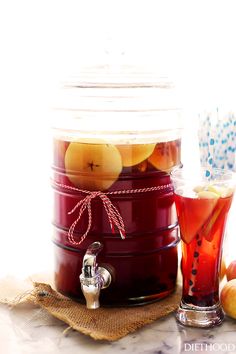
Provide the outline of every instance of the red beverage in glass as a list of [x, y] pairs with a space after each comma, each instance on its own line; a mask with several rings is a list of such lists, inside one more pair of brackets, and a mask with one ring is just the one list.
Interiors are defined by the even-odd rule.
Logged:
[[183, 286], [182, 299], [177, 314], [178, 321], [185, 325], [200, 327], [209, 327], [220, 324], [223, 320], [224, 316], [219, 300], [219, 276], [223, 244], [224, 234], [228, 213], [232, 202], [233, 192], [233, 184], [232, 173], [229, 171], [213, 169], [210, 174], [203, 169], [197, 171], [180, 168], [172, 172], [172, 180], [174, 185], [175, 197], [175, 201], [179, 224], [182, 244], [182, 258], [181, 265], [183, 280]]
[[[177, 248], [178, 240], [177, 219], [175, 211], [173, 190], [168, 172], [175, 166], [180, 164], [180, 140], [176, 140], [150, 144], [118, 145], [105, 144], [99, 158], [96, 160], [97, 152], [101, 147], [99, 141], [91, 142], [82, 141], [79, 146], [72, 147], [73, 142], [57, 139], [54, 143], [54, 158], [53, 175], [54, 191], [54, 218], [55, 272], [56, 287], [61, 292], [76, 299], [83, 300], [79, 276], [81, 272], [83, 257], [89, 245], [96, 241], [100, 241], [104, 247], [98, 258], [98, 263], [108, 269], [112, 275], [112, 283], [108, 288], [101, 291], [100, 298], [102, 304], [128, 304], [143, 303], [167, 296], [175, 289], [177, 270]], [[112, 203], [119, 211], [124, 222], [126, 235], [125, 240], [121, 239], [119, 232], [113, 233], [110, 225], [101, 198], [94, 198], [91, 202], [92, 218], [91, 227], [87, 236], [81, 244], [72, 244], [68, 238], [68, 230], [78, 216], [79, 211], [67, 214], [86, 196], [83, 192], [65, 188], [69, 186], [78, 188], [82, 190], [100, 190], [104, 193], [119, 191], [132, 191], [121, 194], [107, 194]], [[88, 215], [86, 209], [74, 229], [73, 238], [78, 243], [88, 227]], [[133, 190], [153, 187], [157, 190], [134, 193]], [[109, 155], [110, 165], [117, 169], [113, 172], [104, 155], [114, 153], [114, 157]], [[96, 152], [92, 159], [90, 155], [91, 149]], [[117, 153], [121, 156], [121, 165], [119, 170], [119, 160]], [[107, 166], [105, 171], [101, 166]], [[91, 144], [96, 146], [91, 148]]]
[[183, 302], [197, 306], [203, 306], [207, 307], [216, 305], [219, 301], [219, 275], [224, 232], [227, 216], [232, 200], [232, 195], [224, 198], [220, 197], [216, 200], [212, 199], [190, 198], [185, 196], [175, 195], [175, 200], [178, 216], [181, 231], [182, 247], [182, 259], [181, 266], [183, 277]]

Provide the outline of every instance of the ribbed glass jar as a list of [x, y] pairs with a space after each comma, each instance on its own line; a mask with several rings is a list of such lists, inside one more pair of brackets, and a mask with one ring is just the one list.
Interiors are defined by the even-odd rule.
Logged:
[[98, 240], [104, 247], [97, 257], [96, 262], [110, 271], [112, 279], [111, 284], [100, 292], [100, 303], [106, 305], [125, 305], [146, 303], [167, 296], [175, 289], [177, 270], [177, 245], [179, 241], [177, 222], [173, 198], [173, 191], [169, 175], [170, 171], [181, 163], [181, 128], [180, 111], [175, 103], [176, 97], [173, 85], [164, 78], [158, 78], [154, 75], [126, 67], [111, 73], [107, 67], [100, 67], [86, 72], [64, 84], [58, 101], [53, 128], [53, 151], [52, 182], [54, 198], [53, 224], [54, 230], [53, 240], [55, 247], [55, 279], [57, 289], [64, 294], [82, 301], [84, 297], [81, 290], [80, 277], [84, 256], [89, 246]]

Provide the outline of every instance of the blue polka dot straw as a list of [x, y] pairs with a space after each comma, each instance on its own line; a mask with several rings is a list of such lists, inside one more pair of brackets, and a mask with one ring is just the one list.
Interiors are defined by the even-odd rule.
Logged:
[[198, 134], [199, 140], [200, 160], [202, 166], [206, 166], [206, 177], [210, 178], [212, 168], [218, 168], [223, 169], [236, 170], [236, 163], [235, 159], [236, 151], [236, 118], [233, 113], [229, 113], [224, 115], [220, 115], [218, 110], [218, 108], [214, 114], [207, 114], [199, 120], [199, 129]]

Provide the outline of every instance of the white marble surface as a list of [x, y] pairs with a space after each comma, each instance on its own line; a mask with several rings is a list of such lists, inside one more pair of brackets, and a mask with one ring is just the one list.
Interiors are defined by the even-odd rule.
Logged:
[[236, 353], [236, 321], [227, 318], [222, 326], [206, 330], [183, 327], [176, 323], [175, 318], [173, 314], [150, 325], [148, 325], [125, 337], [115, 342], [95, 341], [91, 338], [71, 330], [63, 334], [67, 327], [64, 323], [54, 318], [36, 307], [27, 305], [21, 305], [15, 308], [10, 309], [4, 305], [0, 305], [0, 354], [90, 354], [96, 351], [96, 354], [119, 353], [165, 354], [190, 353]]

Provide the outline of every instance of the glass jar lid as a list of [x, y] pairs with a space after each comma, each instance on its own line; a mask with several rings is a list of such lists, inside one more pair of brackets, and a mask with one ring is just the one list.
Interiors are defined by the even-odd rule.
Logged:
[[57, 95], [56, 103], [53, 110], [53, 127], [57, 132], [57, 134], [67, 134], [73, 138], [79, 135], [85, 137], [97, 136], [98, 134], [112, 138], [128, 141], [145, 140], [156, 140], [157, 134], [162, 139], [168, 135], [168, 139], [176, 138], [181, 127], [181, 118], [177, 92], [172, 82], [165, 77], [158, 76], [155, 72], [147, 71], [142, 68], [127, 66], [112, 67], [103, 65], [97, 67], [85, 68], [80, 75], [71, 78], [62, 84]]

